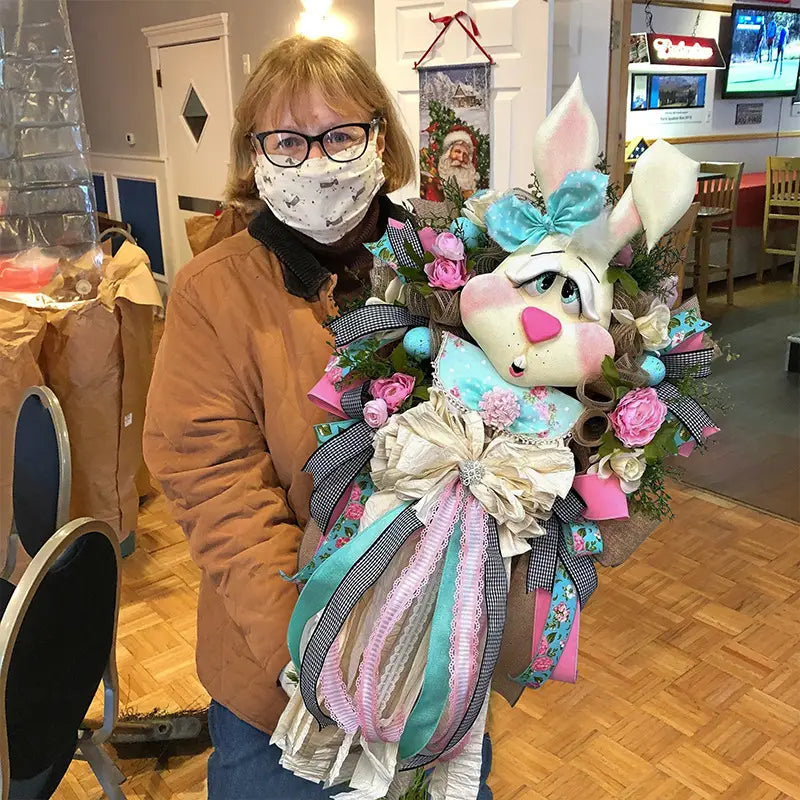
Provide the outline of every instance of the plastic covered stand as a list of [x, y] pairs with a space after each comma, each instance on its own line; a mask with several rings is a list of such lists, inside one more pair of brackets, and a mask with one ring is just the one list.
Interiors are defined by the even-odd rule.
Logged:
[[97, 227], [93, 186], [86, 155], [88, 140], [84, 126], [76, 63], [67, 16], [66, 0], [0, 0], [0, 293], [44, 293], [61, 301], [93, 297], [100, 279], [101, 254], [97, 248]]

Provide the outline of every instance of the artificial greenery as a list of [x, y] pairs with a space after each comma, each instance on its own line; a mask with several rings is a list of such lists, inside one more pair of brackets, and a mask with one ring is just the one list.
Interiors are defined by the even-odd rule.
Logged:
[[679, 379], [673, 381], [680, 394], [695, 399], [706, 411], [716, 411], [724, 414], [729, 412], [732, 407], [732, 399], [729, 391], [723, 383], [697, 378], [695, 374], [698, 368], [691, 368], [687, 373]]
[[[681, 259], [681, 253], [668, 242], [664, 243], [656, 243], [652, 249], [648, 250], [645, 235], [639, 234], [632, 240], [633, 258], [630, 266], [626, 271], [629, 277], [634, 280], [639, 291], [659, 296], [663, 299], [666, 293], [667, 280], [676, 274], [678, 265]], [[623, 289], [630, 294], [627, 290], [623, 284]]]
[[655, 521], [659, 521], [667, 518], [671, 519], [675, 516], [670, 507], [670, 496], [666, 489], [665, 482], [666, 477], [677, 472], [661, 461], [648, 466], [644, 473], [639, 488], [629, 498], [629, 509]]
[[427, 800], [428, 796], [426, 777], [424, 770], [421, 768], [416, 771], [414, 780], [408, 790], [402, 796], [399, 800]]
[[390, 377], [393, 372], [390, 362], [380, 353], [382, 346], [378, 339], [371, 338], [361, 342], [359, 347], [349, 347], [336, 352], [338, 359], [338, 365], [347, 375], [348, 382], [359, 380], [373, 380]]

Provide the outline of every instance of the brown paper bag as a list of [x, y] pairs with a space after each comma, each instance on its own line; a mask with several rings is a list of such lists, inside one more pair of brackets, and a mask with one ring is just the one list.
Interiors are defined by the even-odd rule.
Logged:
[[71, 517], [92, 516], [107, 522], [123, 541], [135, 530], [140, 496], [137, 478], [142, 485], [150, 480], [142, 470], [142, 438], [145, 404], [151, 373], [154, 306], [160, 306], [160, 297], [144, 251], [126, 241], [114, 258], [104, 264], [104, 275], [96, 300], [76, 305], [66, 310], [46, 311], [48, 325], [42, 349], [41, 363], [47, 385], [51, 387], [61, 401], [70, 435], [73, 471]]
[[14, 430], [18, 408], [24, 393], [30, 386], [42, 385], [42, 374], [37, 363], [45, 330], [45, 320], [43, 315], [36, 311], [16, 304], [0, 301], [0, 567], [5, 564], [12, 516], [11, 496]]
[[227, 238], [246, 229], [249, 219], [241, 210], [228, 205], [218, 216], [210, 215], [199, 215], [187, 219], [185, 223], [187, 235], [192, 252], [195, 256]]

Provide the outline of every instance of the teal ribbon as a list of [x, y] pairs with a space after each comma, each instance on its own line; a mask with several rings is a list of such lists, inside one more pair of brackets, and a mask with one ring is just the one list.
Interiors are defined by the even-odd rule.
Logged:
[[304, 630], [311, 619], [325, 608], [331, 597], [352, 566], [370, 549], [387, 527], [410, 505], [407, 501], [386, 514], [371, 525], [350, 541], [347, 546], [339, 549], [332, 555], [317, 567], [301, 592], [290, 621], [287, 638], [289, 651], [293, 663], [298, 669], [301, 664], [300, 646]]
[[513, 252], [524, 246], [536, 246], [549, 234], [573, 235], [578, 228], [591, 222], [599, 216], [605, 205], [608, 176], [595, 171], [575, 171], [567, 174], [560, 186], [552, 193], [546, 202], [546, 211], [542, 212], [531, 203], [512, 194], [505, 195], [488, 208], [485, 219], [489, 234], [506, 252]]
[[462, 535], [462, 525], [458, 520], [448, 546], [432, 622], [428, 651], [428, 659], [425, 670], [421, 692], [409, 716], [399, 743], [399, 759], [404, 760], [422, 751], [432, 738], [440, 722], [449, 698], [450, 635], [456, 596], [457, 572]]

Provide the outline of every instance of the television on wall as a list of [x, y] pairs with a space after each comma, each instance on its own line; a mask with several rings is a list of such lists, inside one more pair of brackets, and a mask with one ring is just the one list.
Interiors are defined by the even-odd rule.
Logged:
[[663, 74], [633, 74], [631, 80], [631, 111], [688, 108], [703, 108], [706, 103], [707, 74], [686, 74], [662, 73]]
[[723, 98], [752, 97], [791, 96], [795, 94], [800, 70], [800, 8], [782, 8], [753, 4], [737, 3], [732, 6], [730, 44], [727, 70], [722, 94]]

